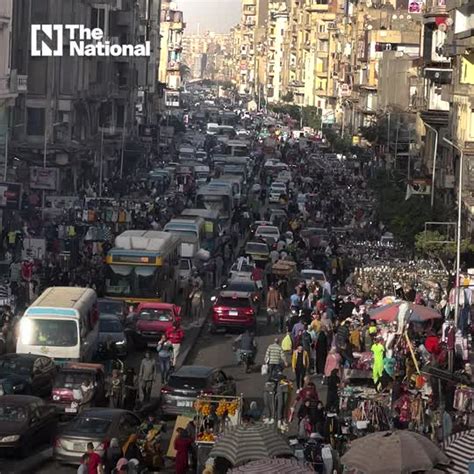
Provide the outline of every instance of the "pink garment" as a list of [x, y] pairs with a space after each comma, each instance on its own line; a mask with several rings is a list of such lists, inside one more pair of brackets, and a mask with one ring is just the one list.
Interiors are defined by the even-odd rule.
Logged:
[[327, 378], [331, 375], [332, 370], [336, 369], [340, 369], [340, 367], [341, 357], [339, 353], [335, 352], [329, 352], [326, 359], [325, 368], [324, 373]]

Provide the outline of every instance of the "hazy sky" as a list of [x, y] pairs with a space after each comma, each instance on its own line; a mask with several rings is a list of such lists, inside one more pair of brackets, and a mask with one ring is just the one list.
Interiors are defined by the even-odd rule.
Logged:
[[186, 24], [186, 32], [196, 33], [198, 29], [198, 25], [201, 32], [208, 30], [220, 33], [228, 32], [230, 28], [238, 23], [240, 18], [241, 4], [241, 0], [178, 0], [177, 4], [184, 13], [184, 20]]

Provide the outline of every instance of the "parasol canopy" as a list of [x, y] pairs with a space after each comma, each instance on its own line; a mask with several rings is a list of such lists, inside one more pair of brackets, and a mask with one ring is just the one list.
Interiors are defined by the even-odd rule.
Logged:
[[291, 449], [285, 439], [271, 427], [263, 424], [256, 424], [254, 425], [240, 425], [229, 429], [224, 434], [216, 443], [210, 453], [210, 457], [221, 457], [226, 459], [231, 462], [235, 467], [251, 461], [280, 456], [288, 456], [293, 454]]
[[251, 462], [239, 467], [233, 469], [229, 471], [229, 474], [314, 474], [314, 470], [306, 463], [298, 461], [294, 459], [276, 458], [271, 459], [267, 458]]
[[400, 301], [391, 303], [369, 310], [370, 319], [388, 322], [392, 322], [396, 321], [402, 304], [408, 305], [409, 316], [408, 320], [412, 322], [421, 322], [441, 318], [441, 314], [436, 309], [404, 301]]
[[448, 443], [445, 449], [445, 452], [453, 463], [449, 466], [448, 471], [451, 474], [463, 474], [469, 472], [469, 464], [474, 462], [474, 429], [469, 430], [454, 434], [449, 437], [447, 443]]
[[[348, 452], [342, 456], [341, 461], [345, 467], [361, 471], [365, 474], [408, 474], [413, 472], [429, 470], [440, 464], [448, 465], [450, 460], [431, 440], [417, 433], [406, 430], [386, 431], [374, 433], [352, 441], [352, 446]], [[371, 453], [370, 457], [366, 453]]]

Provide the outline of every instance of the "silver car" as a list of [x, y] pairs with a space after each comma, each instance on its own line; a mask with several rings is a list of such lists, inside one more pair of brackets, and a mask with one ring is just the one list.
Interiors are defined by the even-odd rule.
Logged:
[[99, 343], [105, 344], [108, 340], [115, 343], [115, 345], [118, 357], [123, 358], [127, 356], [127, 340], [120, 319], [114, 315], [100, 315], [99, 322]]
[[140, 419], [133, 413], [122, 409], [102, 408], [91, 408], [84, 411], [70, 422], [66, 424], [57, 437], [54, 444], [53, 451], [53, 456], [56, 461], [67, 464], [80, 464], [82, 455], [86, 452], [88, 442], [93, 443], [95, 452], [102, 457], [104, 453], [107, 442], [113, 438], [117, 438], [121, 447], [132, 433], [136, 433], [141, 423]]

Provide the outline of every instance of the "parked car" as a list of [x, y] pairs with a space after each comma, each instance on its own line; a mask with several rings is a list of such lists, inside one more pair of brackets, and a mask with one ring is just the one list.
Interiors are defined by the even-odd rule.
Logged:
[[181, 321], [180, 314], [181, 308], [173, 304], [165, 303], [140, 303], [129, 321], [129, 326], [134, 344], [141, 346], [153, 345], [157, 344], [162, 334], [166, 333], [167, 330], [172, 327], [175, 322], [180, 323]]
[[308, 286], [311, 282], [311, 280], [315, 280], [316, 281], [322, 285], [326, 283], [327, 281], [326, 275], [325, 275], [324, 271], [312, 269], [305, 269], [301, 270], [300, 275], [301, 280], [305, 281]]
[[0, 453], [4, 454], [7, 452], [22, 457], [26, 457], [31, 452], [34, 447], [44, 444], [49, 444], [56, 431], [57, 421], [54, 408], [46, 405], [42, 399], [34, 396], [24, 395], [5, 395], [0, 398]]
[[[70, 415], [74, 416], [86, 407], [97, 406], [104, 406], [107, 404], [104, 368], [102, 364], [74, 363], [68, 363], [59, 371], [54, 382], [52, 393], [52, 403], [55, 407], [57, 412], [62, 415]], [[86, 400], [83, 399], [81, 391], [81, 385], [89, 380], [94, 386], [91, 396]]]
[[76, 464], [80, 464], [81, 458], [86, 451], [88, 442], [93, 442], [95, 452], [102, 457], [107, 445], [112, 438], [117, 438], [121, 447], [131, 434], [136, 433], [141, 422], [139, 418], [133, 413], [122, 409], [102, 408], [91, 408], [84, 411], [64, 426], [56, 438], [53, 447], [53, 458], [57, 461], [63, 463]]
[[52, 359], [48, 357], [30, 354], [13, 354], [0, 355], [0, 395], [20, 394], [31, 395], [42, 397], [50, 397], [54, 379], [56, 375], [57, 370]]
[[252, 294], [249, 292], [243, 292], [227, 291], [225, 290], [220, 292], [218, 296], [210, 299], [214, 303], [211, 310], [212, 314], [212, 318], [210, 326], [211, 333], [215, 333], [217, 329], [225, 329], [229, 328], [248, 329], [256, 333], [257, 325], [257, 309], [256, 305], [252, 300]]
[[117, 316], [109, 314], [102, 315], [102, 313], [99, 318], [99, 332], [98, 336], [99, 344], [106, 344], [109, 340], [114, 343], [118, 357], [125, 358], [127, 355], [128, 350], [127, 343], [127, 339], [121, 321]]
[[170, 376], [167, 384], [161, 388], [160, 406], [163, 413], [167, 415], [179, 415], [188, 412], [193, 411], [193, 405], [198, 395], [202, 393], [216, 395], [226, 395], [231, 396], [236, 394], [236, 384], [233, 378], [227, 375], [221, 370], [209, 367], [199, 366], [183, 366]]
[[250, 238], [253, 238], [257, 229], [259, 226], [268, 225], [272, 225], [272, 222], [263, 220], [259, 220], [254, 222], [250, 225]]
[[250, 257], [256, 262], [260, 262], [264, 263], [268, 261], [270, 253], [269, 246], [264, 242], [252, 241], [248, 241], [245, 247], [245, 254]]
[[243, 259], [241, 262], [240, 260], [232, 265], [229, 274], [229, 279], [232, 279], [238, 277], [246, 278], [250, 279], [255, 268], [255, 264], [247, 259]]

